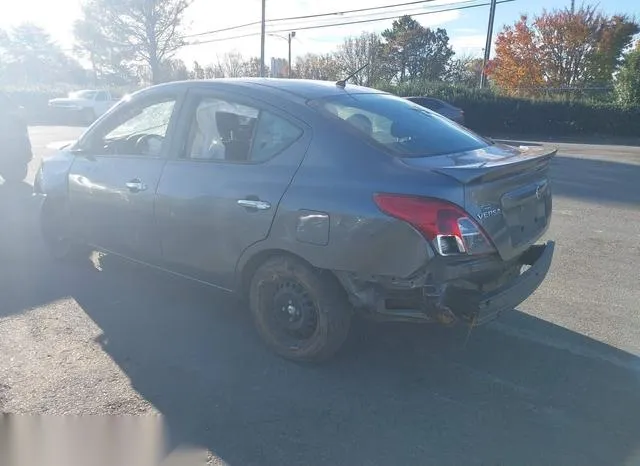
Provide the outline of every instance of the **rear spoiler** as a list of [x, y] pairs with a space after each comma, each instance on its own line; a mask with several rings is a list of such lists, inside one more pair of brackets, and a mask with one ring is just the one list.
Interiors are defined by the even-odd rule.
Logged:
[[448, 166], [432, 169], [436, 172], [450, 177], [464, 184], [466, 184], [476, 181], [488, 181], [505, 177], [510, 176], [516, 173], [531, 170], [536, 170], [547, 165], [551, 158], [556, 155], [558, 149], [542, 149], [523, 150], [520, 154], [494, 161], [489, 161], [465, 165]]

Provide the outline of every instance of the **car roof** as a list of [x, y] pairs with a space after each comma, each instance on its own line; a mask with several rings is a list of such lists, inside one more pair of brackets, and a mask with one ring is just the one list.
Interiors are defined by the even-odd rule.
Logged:
[[280, 78], [217, 78], [219, 79], [182, 81], [168, 83], [155, 86], [149, 89], [161, 88], [167, 90], [174, 88], [185, 88], [230, 87], [247, 88], [263, 92], [279, 94], [285, 93], [305, 100], [310, 100], [348, 94], [370, 93], [383, 94], [387, 93], [375, 89], [354, 85], [347, 83], [345, 87], [338, 86], [335, 82], [329, 81]]

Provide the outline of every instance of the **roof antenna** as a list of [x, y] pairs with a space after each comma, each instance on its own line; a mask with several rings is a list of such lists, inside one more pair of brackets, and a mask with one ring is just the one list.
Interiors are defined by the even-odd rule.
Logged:
[[361, 67], [360, 68], [343, 79], [336, 82], [336, 86], [343, 88], [345, 88], [347, 81], [356, 75], [361, 71], [365, 69], [370, 64], [368, 63], [367, 63]]

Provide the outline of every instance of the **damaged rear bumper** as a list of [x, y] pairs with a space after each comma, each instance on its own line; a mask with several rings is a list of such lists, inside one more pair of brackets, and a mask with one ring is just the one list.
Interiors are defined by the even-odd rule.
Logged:
[[[368, 317], [381, 321], [436, 322], [448, 324], [460, 321], [475, 325], [479, 325], [494, 319], [502, 312], [514, 309], [535, 291], [546, 277], [551, 264], [555, 246], [553, 240], [544, 244], [532, 246], [516, 260], [508, 264], [484, 260], [434, 264], [417, 277], [400, 282], [362, 281], [350, 276], [338, 274], [355, 307]], [[524, 265], [530, 266], [526, 271], [520, 272]]]
[[[529, 297], [539, 286], [546, 277], [551, 264], [555, 246], [555, 242], [549, 242], [543, 245], [536, 245], [527, 250], [521, 259], [521, 264], [530, 265], [530, 268], [506, 285], [491, 292], [479, 295], [477, 301], [471, 303], [473, 313], [469, 316], [475, 324], [480, 324], [491, 320], [504, 311], [512, 310]], [[462, 308], [457, 310], [461, 313], [464, 312]]]

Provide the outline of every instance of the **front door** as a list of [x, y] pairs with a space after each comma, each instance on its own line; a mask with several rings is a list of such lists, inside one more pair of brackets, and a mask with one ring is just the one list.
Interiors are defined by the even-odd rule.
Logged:
[[242, 252], [249, 246], [267, 237], [280, 200], [291, 181], [303, 158], [310, 141], [310, 131], [303, 123], [275, 109], [240, 95], [233, 96], [227, 92], [221, 95], [205, 91], [197, 91], [189, 95], [181, 121], [185, 124], [178, 133], [186, 141], [180, 157], [168, 161], [159, 183], [156, 207], [156, 216], [161, 237], [164, 259], [172, 269], [188, 275], [225, 288], [231, 288], [236, 264]]
[[69, 174], [69, 200], [76, 231], [81, 232], [87, 242], [95, 246], [141, 260], [149, 261], [160, 258], [160, 244], [154, 221], [154, 206], [156, 189], [167, 158], [168, 145], [167, 141], [177, 100], [176, 95], [162, 95], [140, 101], [135, 100], [125, 104], [89, 133], [80, 141], [78, 154], [74, 161]]

